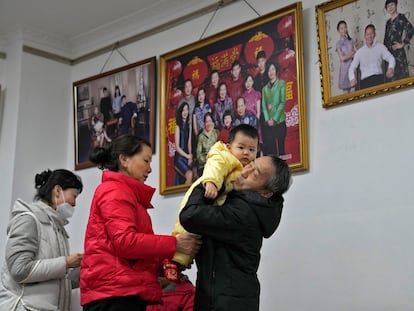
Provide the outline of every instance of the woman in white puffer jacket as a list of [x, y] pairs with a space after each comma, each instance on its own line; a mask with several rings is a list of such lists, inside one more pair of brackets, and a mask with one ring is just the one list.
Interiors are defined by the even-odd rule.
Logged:
[[73, 214], [77, 196], [81, 193], [83, 186], [79, 177], [71, 172], [63, 169], [53, 170], [48, 170], [36, 175], [35, 182], [37, 192], [34, 202], [28, 204], [18, 198], [14, 204], [7, 229], [8, 239], [6, 245], [4, 261], [1, 274], [0, 293], [0, 311], [20, 310], [65, 311], [70, 311], [71, 289], [79, 285], [79, 268], [82, 257], [80, 253], [69, 254], [68, 235], [64, 227], [68, 222], [68, 218]]

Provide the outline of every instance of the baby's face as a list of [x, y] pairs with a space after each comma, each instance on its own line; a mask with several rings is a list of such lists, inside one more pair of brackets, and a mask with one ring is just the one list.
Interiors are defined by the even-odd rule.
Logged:
[[230, 152], [241, 162], [243, 166], [245, 166], [256, 159], [258, 140], [245, 135], [241, 133], [237, 133], [233, 142], [228, 145]]

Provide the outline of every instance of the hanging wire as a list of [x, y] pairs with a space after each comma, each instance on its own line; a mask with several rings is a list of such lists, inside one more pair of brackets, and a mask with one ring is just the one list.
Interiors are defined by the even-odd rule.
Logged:
[[254, 8], [247, 0], [243, 0], [259, 17], [261, 16], [255, 8], [254, 10]]
[[116, 49], [117, 51], [125, 61], [127, 64], [131, 64], [130, 63], [127, 59], [121, 52], [117, 46]]
[[[207, 30], [217, 13], [220, 8], [223, 7], [224, 3], [224, 0], [222, 0], [218, 2], [217, 7], [206, 26], [200, 37], [200, 41], [203, 38]], [[243, 0], [250, 8], [251, 9], [259, 16], [261, 16], [261, 15], [247, 0]]]
[[102, 73], [106, 65], [111, 58], [114, 51], [116, 47], [115, 48], [115, 44], [114, 47], [111, 51], [105, 62], [102, 67], [100, 71], [100, 73]]
[[100, 73], [102, 73], [105, 67], [111, 58], [113, 54], [114, 51], [117, 51], [121, 57], [125, 60], [126, 63], [129, 64], [129, 62], [126, 58], [121, 52], [118, 47], [119, 46], [119, 42], [116, 42], [104, 64], [101, 69]]
[[218, 11], [223, 5], [223, 0], [221, 0], [220, 2], [219, 0], [217, 7], [214, 12], [205, 28], [200, 37], [200, 41], [202, 39], [205, 33], [215, 16]]

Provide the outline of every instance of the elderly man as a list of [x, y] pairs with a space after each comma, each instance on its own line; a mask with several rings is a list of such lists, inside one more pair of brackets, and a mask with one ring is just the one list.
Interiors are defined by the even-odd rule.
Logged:
[[180, 221], [186, 230], [203, 236], [203, 244], [195, 259], [198, 268], [194, 311], [220, 310], [233, 311], [259, 311], [259, 303], [260, 287], [257, 275], [260, 259], [260, 254], [263, 238], [269, 238], [275, 231], [280, 221], [284, 200], [282, 195], [289, 187], [291, 179], [291, 172], [286, 162], [275, 156], [263, 156], [244, 167], [241, 176], [234, 182], [234, 190], [229, 193], [224, 204], [220, 206], [215, 206], [204, 198], [204, 189], [202, 185], [195, 188], [186, 205], [180, 214]]
[[375, 27], [372, 23], [365, 27], [364, 37], [365, 39], [365, 45], [356, 52], [349, 69], [349, 79], [353, 88], [356, 84], [355, 71], [359, 65], [361, 73], [360, 89], [371, 87], [380, 84], [384, 83], [383, 66], [384, 60], [389, 64], [386, 73], [386, 77], [390, 78], [394, 75], [395, 59], [384, 45], [375, 41]]

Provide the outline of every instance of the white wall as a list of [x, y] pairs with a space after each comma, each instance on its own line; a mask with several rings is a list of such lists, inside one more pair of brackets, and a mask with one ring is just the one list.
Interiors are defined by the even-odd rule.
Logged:
[[0, 252], [3, 252], [5, 240], [5, 229], [7, 225], [10, 205], [12, 201], [12, 186], [14, 178], [14, 167], [16, 160], [15, 154], [18, 112], [19, 94], [22, 51], [21, 41], [17, 39], [12, 39], [4, 51], [8, 55], [7, 59], [2, 61], [2, 72], [0, 75], [4, 80], [2, 82], [2, 117], [0, 125], [0, 191], [0, 209], [2, 217], [0, 217], [0, 223], [2, 230], [2, 234], [0, 234]]
[[[262, 286], [261, 311], [324, 310], [414, 310], [414, 267], [412, 263], [414, 239], [411, 228], [414, 217], [412, 182], [414, 147], [412, 140], [414, 107], [412, 103], [414, 88], [329, 109], [322, 109], [316, 35], [315, 8], [319, 1], [308, 0], [303, 2], [305, 84], [307, 111], [310, 170], [294, 174], [294, 183], [286, 195], [285, 208], [280, 226], [275, 235], [264, 243], [259, 274]], [[6, 138], [2, 127], [0, 146], [0, 169], [7, 175], [1, 175], [0, 188], [7, 200], [0, 200], [2, 229], [11, 200], [19, 196], [31, 198], [34, 173], [44, 168], [65, 167], [73, 170], [74, 164], [71, 82], [98, 74], [109, 55], [105, 55], [69, 68], [51, 61], [24, 54], [21, 58], [22, 66], [21, 79], [17, 94], [7, 94], [6, 109], [15, 104], [14, 98], [20, 94], [18, 115], [8, 114], [17, 125], [14, 136]], [[198, 40], [211, 16], [206, 16], [120, 49], [130, 63], [153, 56], [162, 54]], [[96, 167], [79, 171], [86, 188], [78, 200], [77, 210], [68, 229], [71, 235], [72, 251], [81, 251], [90, 202], [95, 188], [100, 180], [100, 172]], [[170, 233], [182, 194], [162, 196], [157, 191], [152, 201], [156, 208], [150, 211], [156, 233]], [[257, 16], [242, 0], [218, 11], [206, 34], [213, 34]], [[249, 2], [262, 14], [278, 9], [295, 1], [275, 1], [257, 0]], [[157, 137], [157, 152], [153, 158], [153, 171], [147, 183], [159, 188], [159, 138]], [[125, 61], [115, 52], [105, 71], [125, 65]], [[78, 291], [72, 300], [78, 304]], [[27, 133], [30, 122], [33, 133]], [[13, 62], [12, 57], [8, 56], [7, 63]], [[32, 116], [26, 116], [24, 111], [29, 111]], [[4, 242], [4, 230], [0, 237]], [[194, 279], [194, 270], [189, 273]], [[37, 81], [41, 77], [45, 82]]]

